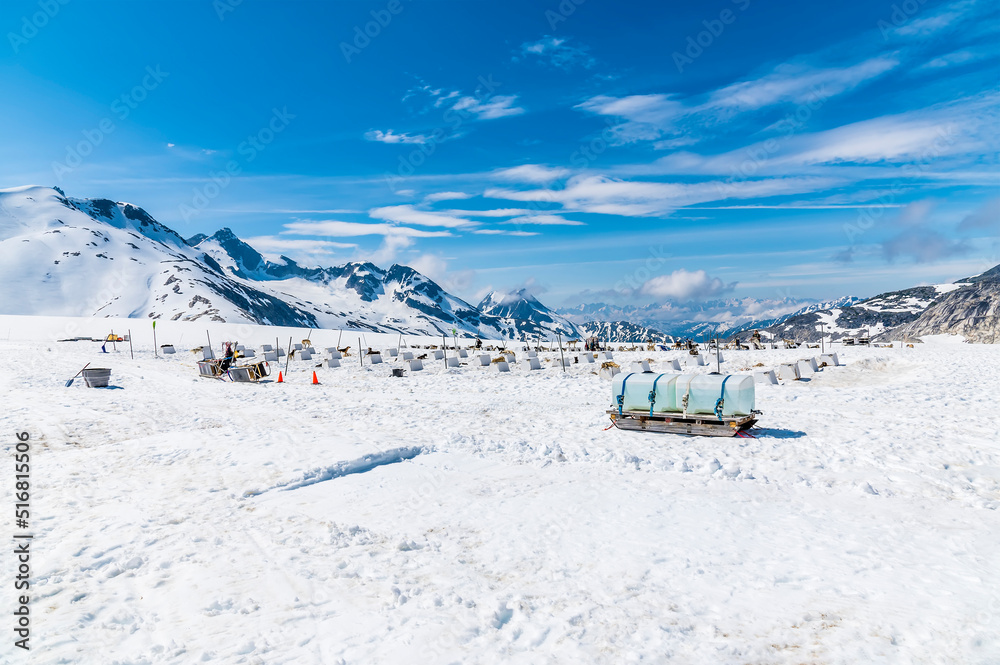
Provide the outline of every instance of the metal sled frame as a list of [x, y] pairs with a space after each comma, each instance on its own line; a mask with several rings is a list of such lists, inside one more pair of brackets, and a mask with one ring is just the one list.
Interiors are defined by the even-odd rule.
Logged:
[[623, 411], [620, 416], [618, 409], [609, 409], [607, 412], [616, 428], [624, 430], [656, 432], [706, 436], [722, 436], [729, 437], [736, 436], [739, 431], [748, 429], [756, 423], [758, 413], [740, 416], [723, 416], [719, 418], [713, 414], [655, 413], [651, 414], [647, 411]]

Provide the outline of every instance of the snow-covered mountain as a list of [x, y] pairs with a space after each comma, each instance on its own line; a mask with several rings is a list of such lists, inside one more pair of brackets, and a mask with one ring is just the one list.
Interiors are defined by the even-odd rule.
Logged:
[[507, 293], [492, 291], [484, 297], [478, 306], [478, 310], [487, 316], [502, 320], [506, 331], [510, 332], [509, 336], [518, 339], [529, 339], [538, 335], [545, 339], [558, 333], [565, 338], [580, 338], [583, 334], [577, 325], [545, 306], [523, 288], [516, 291]]
[[956, 334], [964, 336], [968, 341], [982, 343], [995, 343], [1000, 341], [1000, 275], [1000, 264], [982, 274], [964, 279], [937, 291], [935, 298], [914, 321], [903, 325], [888, 334], [898, 339], [908, 339], [925, 335]]
[[[699, 339], [716, 334], [728, 337], [750, 330], [767, 328], [795, 316], [811, 312], [854, 304], [862, 299], [852, 296], [847, 296], [834, 301], [805, 303], [787, 298], [765, 300], [750, 298], [722, 299], [698, 303], [657, 303], [641, 306], [617, 306], [604, 303], [587, 304], [558, 310], [560, 314], [582, 326], [593, 328], [599, 324], [623, 322], [670, 337]], [[644, 341], [644, 339], [622, 339], [621, 341]]]
[[727, 299], [696, 304], [667, 303], [621, 307], [598, 303], [553, 312], [524, 289], [509, 293], [490, 292], [476, 307], [446, 291], [410, 266], [396, 265], [384, 269], [368, 262], [329, 267], [306, 267], [285, 256], [271, 262], [228, 229], [186, 240], [135, 205], [103, 199], [69, 199], [59, 189], [29, 186], [0, 191], [0, 313], [15, 314], [134, 317], [176, 320], [207, 320], [434, 335], [452, 333], [511, 339], [599, 337], [623, 344], [680, 337], [701, 338], [714, 332], [729, 338], [756, 328], [781, 338], [816, 341], [821, 324], [833, 338], [863, 334], [894, 336], [957, 332], [976, 342], [996, 339], [1000, 267], [955, 283], [917, 287], [882, 294], [863, 300], [849, 296], [832, 302], [803, 304], [790, 300]]
[[396, 264], [385, 270], [367, 262], [327, 268], [305, 268], [284, 257], [280, 263], [270, 262], [227, 229], [185, 240], [137, 206], [103, 199], [72, 199], [49, 187], [22, 187], [0, 191], [0, 279], [5, 286], [0, 295], [0, 313], [135, 317], [194, 321], [204, 317], [217, 321], [450, 335], [453, 329], [467, 335], [512, 336], [517, 332], [509, 322], [484, 314], [413, 269]]
[[596, 337], [601, 340], [616, 343], [642, 344], [650, 340], [659, 343], [673, 342], [673, 337], [654, 329], [627, 321], [612, 321], [608, 322], [592, 321], [579, 326], [582, 332], [588, 337]]
[[916, 321], [941, 295], [963, 289], [967, 284], [964, 280], [955, 283], [913, 287], [908, 289], [883, 293], [867, 299], [839, 306], [812, 309], [787, 318], [766, 329], [775, 336], [800, 341], [818, 341], [822, 330], [833, 339], [860, 336], [893, 336], [896, 329]]
[[0, 313], [17, 314], [137, 317], [194, 320], [204, 317], [216, 321], [247, 321], [315, 327], [315, 317], [272, 294], [225, 275], [212, 260], [187, 244], [179, 235], [156, 221], [138, 206], [101, 199], [69, 199], [53, 188], [22, 187], [0, 191], [0, 282], [5, 286], [0, 293]]

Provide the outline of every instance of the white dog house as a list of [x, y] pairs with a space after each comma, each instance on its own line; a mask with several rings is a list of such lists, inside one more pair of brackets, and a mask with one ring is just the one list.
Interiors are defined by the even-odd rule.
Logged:
[[783, 364], [778, 367], [778, 378], [785, 381], [800, 380], [800, 373], [798, 364]]
[[651, 371], [648, 361], [644, 360], [640, 360], [632, 363], [630, 367], [630, 372], [635, 373], [646, 373]]
[[421, 360], [417, 359], [410, 359], [408, 363], [410, 371], [419, 371], [423, 369], [423, 365]]
[[754, 372], [755, 383], [767, 385], [778, 385], [778, 380], [773, 370], [759, 370]]

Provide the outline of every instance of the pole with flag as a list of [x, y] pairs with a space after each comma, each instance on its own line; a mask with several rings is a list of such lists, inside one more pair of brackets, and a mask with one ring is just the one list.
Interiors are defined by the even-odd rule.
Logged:
[[152, 322], [153, 335], [154, 339], [154, 356], [158, 358], [158, 353], [157, 349], [158, 349], [156, 342], [156, 333], [155, 335], [156, 322], [154, 319]]

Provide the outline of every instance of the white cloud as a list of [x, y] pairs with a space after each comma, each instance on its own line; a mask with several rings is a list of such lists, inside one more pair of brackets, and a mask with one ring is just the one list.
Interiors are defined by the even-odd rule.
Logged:
[[311, 265], [319, 265], [328, 264], [340, 253], [336, 250], [352, 249], [357, 248], [357, 244], [314, 239], [292, 239], [273, 236], [254, 236], [245, 241], [269, 260], [274, 261], [280, 260], [280, 255], [288, 256], [300, 263]]
[[537, 232], [517, 231], [512, 231], [497, 229], [478, 229], [473, 231], [474, 234], [481, 235], [496, 235], [517, 236], [524, 237], [541, 235]]
[[969, 49], [963, 49], [940, 56], [936, 57], [921, 65], [918, 69], [923, 70], [941, 69], [954, 66], [978, 61], [988, 57], [988, 53], [983, 51], [979, 52]]
[[524, 108], [516, 106], [517, 95], [496, 95], [494, 96], [487, 96], [481, 99], [473, 96], [467, 96], [459, 97], [451, 106], [452, 110], [459, 111], [473, 115], [482, 120], [494, 119], [522, 114], [526, 112]]
[[409, 134], [405, 133], [397, 134], [391, 129], [386, 131], [376, 130], [370, 130], [364, 134], [364, 138], [369, 141], [381, 142], [391, 144], [424, 144], [433, 140], [432, 137], [421, 134]]
[[310, 235], [336, 237], [353, 237], [375, 235], [420, 238], [443, 237], [454, 237], [450, 231], [430, 231], [383, 223], [370, 223], [348, 222], [331, 220], [329, 221], [305, 221], [286, 223], [283, 233], [301, 235]]
[[504, 224], [525, 225], [542, 225], [565, 226], [584, 226], [584, 222], [566, 219], [558, 215], [546, 214], [537, 214], [517, 217], [509, 220]]
[[526, 164], [515, 167], [500, 169], [493, 172], [493, 176], [497, 179], [506, 181], [542, 184], [566, 177], [571, 173], [568, 169], [559, 167], [551, 167], [534, 164]]
[[533, 211], [529, 209], [517, 208], [503, 208], [499, 209], [479, 210], [455, 210], [457, 209], [443, 211], [443, 213], [463, 217], [507, 217], [531, 214]]
[[644, 283], [638, 290], [644, 295], [660, 298], [669, 298], [682, 301], [691, 300], [700, 300], [719, 295], [734, 289], [737, 283], [726, 284], [721, 279], [710, 277], [703, 269], [691, 272], [683, 269], [679, 269], [668, 275], [663, 275], [652, 278]]
[[818, 97], [825, 99], [844, 93], [891, 70], [899, 65], [899, 60], [889, 56], [878, 56], [852, 66], [819, 69], [803, 64], [781, 64], [770, 73], [758, 79], [728, 85], [712, 93], [702, 110], [713, 108], [743, 110], [753, 110], [781, 103], [803, 103]]
[[444, 213], [433, 212], [418, 209], [411, 205], [400, 205], [375, 208], [369, 211], [369, 216], [375, 219], [380, 219], [405, 224], [413, 224], [421, 226], [431, 226], [451, 228], [458, 228], [474, 226], [479, 223], [473, 221]]
[[377, 265], [385, 265], [394, 263], [400, 250], [410, 247], [413, 243], [412, 238], [400, 235], [390, 235], [385, 237], [381, 246], [371, 255], [370, 260]]
[[459, 200], [471, 198], [474, 195], [461, 192], [453, 191], [445, 191], [443, 192], [432, 193], [424, 196], [424, 202], [429, 203], [447, 200]]
[[567, 210], [629, 216], [648, 216], [668, 213], [688, 205], [731, 198], [754, 198], [816, 191], [829, 187], [837, 181], [830, 178], [774, 178], [741, 182], [738, 187], [726, 186], [718, 182], [682, 183], [619, 180], [601, 176], [577, 176], [569, 180], [565, 188], [558, 190], [546, 189], [524, 190], [488, 189], [484, 195], [488, 197], [522, 201], [537, 201], [560, 204]]
[[764, 76], [731, 84], [709, 93], [700, 104], [693, 100], [680, 100], [676, 95], [650, 94], [616, 97], [598, 95], [579, 104], [575, 108], [597, 115], [624, 119], [612, 129], [618, 142], [655, 141], [657, 149], [671, 149], [685, 143], [694, 142], [705, 129], [732, 120], [734, 115], [780, 104], [799, 104], [842, 94], [889, 71], [900, 64], [895, 57], [879, 56], [849, 67], [820, 68], [801, 63], [780, 65]]
[[577, 65], [587, 68], [592, 67], [595, 63], [594, 58], [589, 55], [586, 48], [572, 45], [568, 43], [568, 38], [553, 37], [547, 35], [534, 42], [526, 42], [521, 45], [518, 55], [514, 57], [515, 63], [522, 59], [537, 58], [556, 68], [568, 71]]

